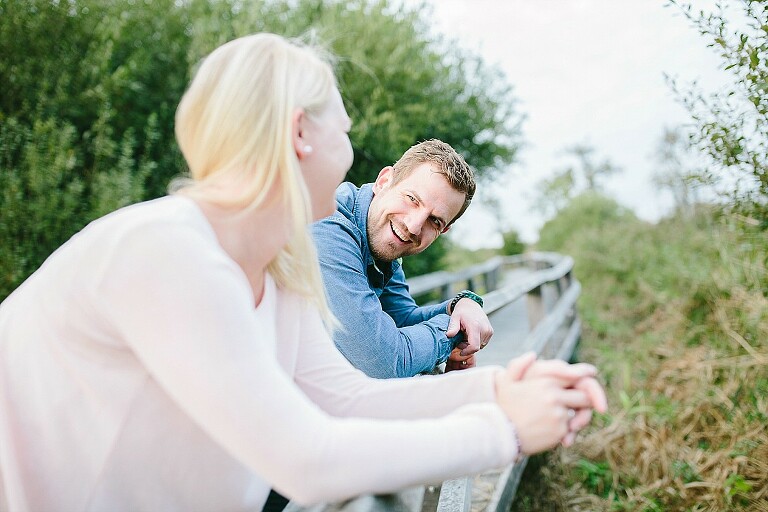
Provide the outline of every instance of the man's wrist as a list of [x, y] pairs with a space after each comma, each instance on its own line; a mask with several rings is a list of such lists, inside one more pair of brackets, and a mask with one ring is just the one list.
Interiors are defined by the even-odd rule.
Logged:
[[482, 297], [475, 293], [470, 290], [463, 290], [456, 295], [451, 301], [448, 306], [448, 314], [452, 314], [454, 310], [457, 303], [463, 298], [467, 298], [474, 301], [482, 307], [483, 305], [483, 301]]

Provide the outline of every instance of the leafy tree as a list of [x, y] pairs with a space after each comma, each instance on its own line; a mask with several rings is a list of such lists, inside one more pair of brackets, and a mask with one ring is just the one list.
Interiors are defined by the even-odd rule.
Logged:
[[707, 41], [708, 45], [719, 52], [724, 69], [730, 71], [733, 82], [721, 91], [707, 95], [695, 86], [680, 88], [674, 79], [670, 82], [679, 99], [688, 110], [695, 124], [695, 130], [691, 135], [692, 142], [711, 157], [711, 167], [702, 172], [705, 180], [722, 185], [724, 194], [737, 210], [752, 216], [764, 229], [768, 228], [768, 86], [768, 4], [763, 0], [744, 0], [734, 5], [728, 2], [717, 3], [714, 12], [694, 11], [693, 3], [670, 0], [670, 4], [678, 7]]
[[61, 124], [51, 120], [46, 122], [38, 121], [31, 127], [25, 126], [15, 119], [7, 117], [0, 126], [0, 201], [2, 205], [0, 221], [0, 297], [4, 298], [21, 280], [47, 256], [52, 247], [56, 247], [67, 238], [71, 225], [81, 224], [83, 217], [83, 208], [80, 202], [84, 188], [84, 182], [77, 174], [78, 154], [75, 148], [76, 130], [72, 125]]
[[[185, 11], [172, 0], [162, 0], [137, 5], [131, 1], [90, 0], [83, 2], [53, 2], [49, 0], [0, 0], [0, 81], [8, 86], [0, 100], [0, 116], [15, 118], [29, 127], [37, 120], [54, 119], [68, 122], [76, 129], [78, 149], [82, 150], [79, 172], [87, 179], [107, 170], [112, 170], [120, 158], [154, 162], [153, 172], [145, 177], [149, 197], [163, 195], [168, 180], [179, 172], [180, 159], [176, 151], [172, 127], [176, 104], [186, 85], [188, 74]], [[130, 155], [125, 154], [127, 142], [131, 145]]]
[[570, 165], [558, 171], [549, 179], [541, 181], [538, 186], [539, 196], [537, 208], [546, 215], [559, 212], [562, 208], [569, 204], [573, 197], [584, 191], [593, 192], [600, 192], [600, 181], [606, 177], [620, 172], [622, 170], [606, 159], [600, 162], [595, 162], [593, 156], [595, 149], [585, 144], [579, 144], [565, 149], [565, 154], [575, 160], [576, 165]]
[[[432, 137], [441, 138], [459, 150], [486, 180], [514, 158], [518, 143], [520, 118], [510, 87], [499, 72], [449, 42], [430, 35], [424, 5], [406, 8], [385, 0], [343, 2], [339, 0], [158, 0], [154, 2], [134, 0], [0, 0], [0, 84], [0, 201], [0, 300], [32, 272], [52, 250], [92, 219], [124, 205], [164, 194], [169, 180], [185, 170], [173, 133], [174, 110], [199, 59], [227, 40], [249, 33], [267, 30], [292, 37], [314, 31], [339, 58], [338, 73], [347, 106], [356, 123], [351, 136], [357, 159], [349, 177], [358, 183], [372, 180], [380, 168], [392, 164], [412, 143]], [[429, 271], [439, 268], [445, 249], [439, 242], [417, 267]]]
[[127, 204], [164, 193], [167, 181], [181, 170], [172, 127], [175, 106], [187, 80], [185, 21], [184, 11], [171, 0], [142, 4], [102, 0], [59, 2], [40, 0], [0, 0], [0, 81], [5, 87], [0, 99], [0, 211], [0, 300], [43, 261], [57, 246], [92, 219]]
[[463, 50], [454, 42], [432, 33], [428, 22], [429, 8], [426, 4], [418, 4], [411, 7], [387, 0], [303, 0], [247, 1], [223, 0], [216, 2], [193, 0], [190, 7], [195, 14], [191, 18], [192, 50], [196, 58], [201, 57], [226, 40], [255, 31], [269, 31], [292, 37], [315, 39], [326, 44], [331, 52], [338, 56], [337, 73], [347, 108], [354, 122], [351, 135], [356, 158], [347, 178], [357, 184], [372, 181], [383, 167], [393, 164], [408, 147], [421, 140], [438, 138], [450, 144], [466, 158], [482, 180], [489, 180], [515, 159], [520, 140], [520, 124], [523, 117], [516, 111], [517, 101], [506, 79], [498, 68], [486, 65], [479, 56]]

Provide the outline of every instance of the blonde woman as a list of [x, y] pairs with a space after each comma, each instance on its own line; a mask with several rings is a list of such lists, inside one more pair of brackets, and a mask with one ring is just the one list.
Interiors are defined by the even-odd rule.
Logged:
[[335, 349], [326, 329], [331, 323], [307, 224], [334, 211], [334, 191], [351, 165], [350, 126], [331, 68], [314, 51], [274, 35], [260, 34], [237, 39], [218, 48], [203, 62], [178, 108], [175, 131], [193, 179], [170, 196], [121, 209], [96, 221], [69, 240], [0, 306], [0, 511], [35, 510], [259, 510], [271, 487], [301, 503], [336, 500], [362, 493], [383, 492], [472, 473], [509, 463], [522, 452], [533, 453], [570, 440], [588, 422], [591, 408], [604, 408], [604, 397], [590, 366], [534, 361], [530, 355], [511, 362], [509, 369], [483, 368], [432, 378], [381, 381], [369, 379], [351, 366]]

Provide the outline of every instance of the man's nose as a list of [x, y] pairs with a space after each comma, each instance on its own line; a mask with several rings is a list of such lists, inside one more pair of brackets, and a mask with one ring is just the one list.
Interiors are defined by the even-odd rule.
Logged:
[[429, 215], [426, 211], [420, 209], [410, 213], [405, 219], [405, 223], [410, 233], [416, 237], [419, 237], [424, 225], [427, 220]]

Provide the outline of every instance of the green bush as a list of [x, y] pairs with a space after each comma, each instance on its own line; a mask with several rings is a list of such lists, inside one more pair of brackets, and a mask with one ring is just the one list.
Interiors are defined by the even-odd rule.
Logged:
[[[85, 0], [65, 2], [46, 0], [0, 0], [0, 82], [4, 88], [0, 101], [0, 301], [25, 279], [55, 248], [90, 221], [123, 205], [165, 194], [168, 182], [186, 170], [173, 135], [174, 112], [195, 65], [215, 47], [237, 36], [266, 30], [292, 37], [314, 31], [339, 57], [338, 74], [347, 107], [355, 123], [351, 136], [356, 158], [348, 179], [360, 183], [373, 180], [380, 169], [391, 164], [413, 143], [432, 137], [443, 139], [465, 155], [481, 177], [489, 177], [514, 158], [518, 145], [520, 116], [509, 85], [497, 69], [486, 66], [477, 56], [463, 51], [450, 42], [429, 34], [425, 6], [402, 7], [391, 1], [283, 0], [189, 0]], [[446, 249], [439, 243], [427, 255], [411, 258], [412, 274], [439, 269]]]

